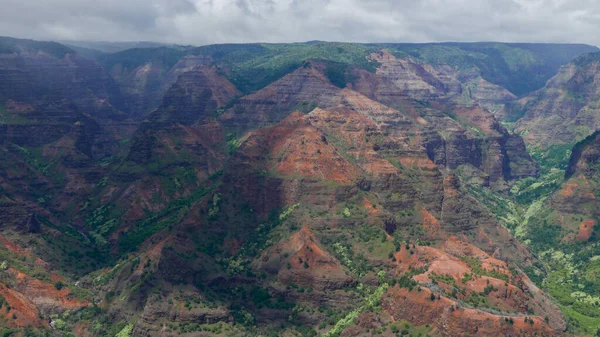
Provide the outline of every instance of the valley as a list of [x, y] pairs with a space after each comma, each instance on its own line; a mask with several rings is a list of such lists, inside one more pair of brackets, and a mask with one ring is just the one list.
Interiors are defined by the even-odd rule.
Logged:
[[369, 44], [315, 42], [288, 44], [230, 44], [201, 46], [154, 45], [109, 52], [62, 44], [0, 37], [0, 335], [7, 336], [145, 337], [150, 336], [492, 336], [589, 336], [600, 330], [600, 230], [597, 200], [600, 138], [596, 120], [599, 49], [588, 45], [495, 43]]

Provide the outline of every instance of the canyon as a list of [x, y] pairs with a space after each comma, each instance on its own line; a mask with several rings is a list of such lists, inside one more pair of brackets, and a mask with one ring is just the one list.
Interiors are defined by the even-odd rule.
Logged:
[[76, 46], [0, 37], [0, 331], [19, 336], [303, 336], [487, 336], [499, 332], [507, 336], [554, 336], [593, 335], [598, 328], [597, 243], [598, 134], [595, 113], [598, 48], [583, 45], [485, 44], [365, 44], [334, 43], [219, 45], [198, 47], [160, 46], [81, 56]]

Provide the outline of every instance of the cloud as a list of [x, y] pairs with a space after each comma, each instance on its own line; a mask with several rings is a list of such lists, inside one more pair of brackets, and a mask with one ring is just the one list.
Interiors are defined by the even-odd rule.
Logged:
[[538, 42], [574, 42], [598, 44], [597, 32], [600, 27], [600, 2], [592, 0], [331, 0], [72, 0], [0, 0], [0, 35], [33, 38], [37, 39], [125, 41], [140, 40], [199, 45], [213, 43], [240, 42], [292, 42], [314, 40], [361, 42], [493, 41]]

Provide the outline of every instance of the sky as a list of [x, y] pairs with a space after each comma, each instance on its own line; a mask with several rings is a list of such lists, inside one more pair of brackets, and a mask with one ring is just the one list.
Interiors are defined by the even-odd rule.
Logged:
[[0, 0], [0, 35], [43, 40], [130, 41], [148, 41], [194, 45], [240, 42], [298, 42], [314, 40], [352, 42], [429, 42], [462, 41], [545, 42], [567, 42], [600, 45], [600, 1], [594, 0]]

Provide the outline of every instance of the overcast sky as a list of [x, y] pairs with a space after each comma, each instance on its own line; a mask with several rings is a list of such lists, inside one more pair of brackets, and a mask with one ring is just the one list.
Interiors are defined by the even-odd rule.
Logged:
[[140, 41], [151, 41], [198, 45], [231, 42], [293, 42], [315, 40], [359, 42], [494, 41], [543, 42], [578, 42], [600, 45], [600, 1], [594, 0], [0, 0], [0, 35], [51, 40]]

